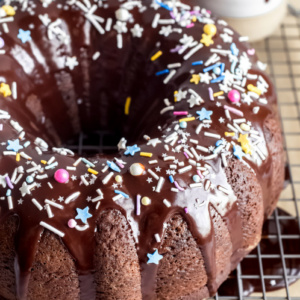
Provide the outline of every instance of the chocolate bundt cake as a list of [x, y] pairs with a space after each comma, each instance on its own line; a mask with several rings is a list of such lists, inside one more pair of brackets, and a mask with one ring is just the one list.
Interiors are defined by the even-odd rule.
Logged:
[[[265, 65], [258, 60], [246, 37], [241, 37], [224, 22], [213, 17], [210, 12], [198, 6], [196, 0], [142, 0], [68, 0], [20, 0], [5, 2], [0, 11], [1, 32], [0, 45], [0, 299], [148, 299], [202, 299], [214, 294], [230, 272], [259, 243], [263, 221], [274, 209], [283, 185], [283, 150], [274, 87], [264, 72]], [[62, 146], [79, 132], [92, 132], [96, 130], [109, 130], [122, 137], [114, 154], [100, 153], [90, 157], [83, 157]]]

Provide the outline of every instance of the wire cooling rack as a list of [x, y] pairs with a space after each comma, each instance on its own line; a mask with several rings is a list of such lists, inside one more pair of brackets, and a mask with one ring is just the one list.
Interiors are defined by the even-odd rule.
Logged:
[[[248, 300], [253, 299], [281, 300], [285, 299], [292, 300], [300, 300], [300, 279], [299, 271], [300, 261], [300, 208], [300, 13], [295, 10], [292, 16], [291, 11], [279, 29], [271, 37], [253, 45], [261, 60], [268, 63], [268, 71], [277, 87], [286, 154], [287, 168], [287, 186], [280, 199], [278, 207], [268, 221], [264, 228], [262, 240], [256, 249], [241, 262], [213, 299], [217, 300], [222, 299], [230, 300], [239, 299]], [[93, 154], [103, 150], [107, 153], [115, 151], [118, 138], [108, 131], [100, 131], [87, 136], [83, 133], [77, 138], [68, 144], [69, 148], [81, 154]], [[248, 291], [253, 284], [259, 287], [259, 291], [249, 294]], [[276, 287], [279, 283], [282, 288], [280, 290], [269, 292], [268, 287]], [[290, 265], [298, 265], [298, 269], [291, 270]], [[275, 273], [270, 266], [276, 266], [277, 272]], [[289, 214], [284, 214], [279, 208], [283, 209]], [[296, 5], [300, 8], [300, 0]], [[290, 281], [295, 283], [289, 285]]]

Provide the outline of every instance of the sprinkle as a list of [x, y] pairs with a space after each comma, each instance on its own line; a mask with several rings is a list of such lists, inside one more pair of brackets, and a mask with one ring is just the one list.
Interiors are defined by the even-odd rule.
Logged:
[[89, 212], [89, 208], [88, 206], [83, 209], [77, 208], [76, 207], [77, 215], [75, 218], [76, 219], [80, 219], [83, 223], [87, 224], [87, 219], [92, 217], [92, 216]]
[[177, 182], [178, 181], [174, 181], [174, 184], [179, 191], [184, 191], [184, 188], [181, 187]]
[[47, 213], [49, 218], [53, 218], [54, 216], [52, 212], [51, 208], [49, 204], [46, 204], [45, 207]]
[[13, 204], [12, 197], [10, 196], [7, 197], [8, 202], [8, 206], [9, 210], [12, 210], [13, 208]]
[[20, 160], [20, 153], [17, 153], [16, 156], [16, 161], [19, 162]]
[[170, 206], [171, 208], [171, 203], [166, 199], [164, 199], [163, 202], [165, 205], [166, 206], [169, 208]]
[[198, 61], [192, 62], [192, 66], [203, 65], [203, 61], [201, 60], [202, 61]]
[[175, 160], [175, 156], [167, 156], [163, 158], [164, 161], [168, 161], [173, 160], [171, 161]]
[[214, 101], [214, 97], [213, 90], [210, 86], [208, 89], [209, 95], [210, 100], [213, 101]]
[[218, 134], [214, 134], [209, 132], [204, 132], [204, 135], [208, 137], [217, 138], [215, 139], [219, 139], [222, 137]]
[[148, 259], [147, 264], [153, 263], [154, 264], [158, 265], [160, 260], [164, 257], [163, 256], [159, 254], [157, 249], [156, 249], [153, 254], [148, 253], [147, 255]]
[[229, 190], [224, 187], [219, 185], [218, 187], [217, 187], [219, 191], [221, 191], [227, 195], [231, 194], [230, 193]]
[[65, 208], [63, 206], [54, 202], [50, 200], [46, 199], [45, 202], [47, 204], [62, 210]]
[[67, 166], [66, 169], [69, 171], [76, 171], [76, 167]]
[[174, 70], [171, 70], [167, 77], [164, 79], [163, 83], [166, 84], [167, 84], [176, 73], [176, 70], [172, 69]]
[[63, 238], [65, 234], [54, 227], [42, 221], [39, 224], [49, 230], [61, 237]]
[[170, 182], [173, 183], [174, 183], [174, 179], [172, 175], [170, 175], [169, 178]]
[[189, 185], [191, 188], [196, 188], [197, 187], [201, 188], [202, 187], [202, 183], [193, 183]]
[[80, 162], [81, 162], [82, 158], [78, 158], [73, 164], [73, 166], [77, 167]]
[[95, 170], [90, 168], [89, 167], [87, 171], [95, 175], [98, 175], [98, 172]]
[[126, 151], [125, 150], [124, 155], [128, 155], [130, 154], [131, 156], [135, 156], [133, 155], [141, 150], [137, 145], [136, 143], [135, 145], [131, 146], [127, 146]]
[[74, 201], [79, 197], [80, 193], [79, 191], [77, 192], [75, 192], [68, 196], [65, 200], [65, 204], [69, 204], [69, 203]]
[[136, 197], [136, 215], [138, 215], [139, 217], [141, 210], [141, 195], [138, 194]]
[[92, 57], [92, 58], [94, 61], [98, 59], [100, 56], [100, 52], [98, 51], [96, 52], [95, 52], [93, 56]]
[[223, 95], [225, 93], [222, 91], [220, 91], [215, 93], [214, 92], [213, 96], [216, 97]]
[[205, 191], [206, 191], [210, 188], [211, 184], [211, 181], [209, 180], [207, 180], [204, 187]]
[[186, 122], [193, 121], [197, 118], [193, 117], [189, 117], [187, 118], [183, 118], [178, 121], [180, 122]]
[[155, 192], [156, 191], [158, 194], [160, 192], [165, 181], [166, 180], [162, 177], [160, 177], [157, 184]]
[[167, 74], [171, 71], [169, 69], [165, 69], [157, 72], [156, 73], [155, 75], [158, 76], [166, 74]]
[[12, 85], [12, 95], [13, 99], [15, 99], [16, 101], [17, 97], [17, 86], [16, 82], [13, 82]]
[[257, 106], [253, 108], [253, 113], [256, 114], [259, 112], [260, 107]]
[[172, 186], [171, 191], [174, 192], [178, 193], [180, 191], [176, 188], [173, 188]]
[[196, 149], [197, 149], [204, 152], [209, 153], [209, 149], [205, 147], [198, 145], [197, 144]]
[[7, 184], [10, 189], [13, 189], [14, 187], [11, 182], [10, 178], [7, 176], [5, 176], [5, 179]]
[[159, 51], [154, 54], [151, 58], [151, 61], [154, 61], [160, 57], [163, 53], [163, 52], [159, 50]]
[[124, 111], [125, 115], [129, 115], [129, 110], [131, 102], [131, 97], [127, 97], [126, 99]]
[[[55, 172], [54, 177], [54, 179], [59, 183], [67, 183], [69, 180], [69, 172], [67, 170], [63, 169], [59, 169]], [[28, 170], [27, 171], [28, 173]]]
[[145, 198], [144, 196], [141, 200], [141, 203], [146, 206], [150, 205], [151, 203], [151, 199], [150, 198], [145, 196]]
[[157, 180], [161, 179], [160, 178], [157, 174], [150, 169], [146, 170]]
[[70, 219], [67, 224], [68, 224], [68, 227], [71, 228], [75, 228], [77, 224], [77, 223], [74, 219]]
[[155, 164], [159, 162], [156, 160], [152, 160], [147, 163], [151, 164]]
[[154, 155], [152, 153], [146, 152], [140, 152], [140, 156], [145, 157], [150, 157], [150, 158]]
[[175, 109], [174, 108], [174, 106], [170, 106], [163, 108], [160, 112], [161, 115], [168, 111]]
[[181, 63], [171, 63], [173, 64], [168, 64], [167, 67], [169, 69], [176, 68], [180, 68], [181, 67]]
[[187, 60], [198, 51], [203, 47], [203, 44], [199, 44], [193, 48], [183, 57], [185, 61], [186, 60]]
[[174, 111], [173, 114], [174, 115], [178, 116], [179, 115], [188, 115], [188, 112], [186, 111]]
[[192, 168], [192, 166], [187, 166], [178, 170], [178, 173], [181, 174], [185, 173], [191, 170]]
[[43, 206], [35, 199], [34, 198], [31, 200], [34, 205], [41, 211], [43, 210]]
[[252, 84], [248, 84], [250, 85], [247, 85], [247, 89], [252, 92], [258, 94], [256, 95], [261, 95], [262, 93], [262, 91], [258, 88]]
[[161, 241], [160, 237], [158, 233], [154, 234], [155, 239], [157, 243], [160, 243]]
[[225, 132], [225, 136], [227, 137], [231, 137], [235, 136], [235, 132]]
[[91, 167], [93, 168], [96, 166], [94, 164], [85, 158], [81, 158], [81, 161]]
[[103, 184], [106, 185], [114, 175], [113, 171], [112, 173], [111, 171], [102, 181]]
[[232, 107], [225, 105], [224, 104], [224, 109], [225, 109], [237, 115], [242, 117], [244, 116], [243, 112]]
[[115, 193], [123, 196], [123, 197], [128, 199], [130, 197], [125, 193], [123, 192], [118, 190], [114, 190]]

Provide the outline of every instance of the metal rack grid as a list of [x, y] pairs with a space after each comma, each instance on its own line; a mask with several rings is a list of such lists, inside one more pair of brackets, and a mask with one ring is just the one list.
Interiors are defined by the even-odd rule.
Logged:
[[[254, 299], [281, 300], [285, 299], [292, 300], [300, 300], [300, 280], [289, 286], [288, 281], [300, 279], [299, 275], [289, 274], [286, 265], [290, 259], [300, 259], [300, 253], [286, 253], [286, 244], [291, 242], [300, 244], [300, 121], [300, 18], [289, 14], [280, 28], [272, 37], [253, 45], [261, 60], [268, 63], [268, 71], [277, 87], [286, 153], [287, 169], [290, 179], [287, 187], [281, 196], [278, 207], [282, 208], [291, 215], [283, 215], [276, 209], [269, 221], [275, 225], [276, 232], [269, 234], [263, 234], [261, 242], [255, 250], [242, 261], [228, 279], [232, 288], [230, 292], [219, 293], [212, 299], [219, 300], [223, 299], [230, 300], [239, 299], [250, 300]], [[99, 151], [112, 152], [116, 150], [115, 136], [108, 131], [95, 132], [93, 137], [82, 134], [75, 140], [68, 144], [69, 148], [81, 154], [87, 154], [99, 153]], [[271, 259], [280, 261], [282, 274], [278, 275], [265, 274], [264, 264]], [[244, 295], [245, 280], [256, 280], [260, 282], [262, 292], [255, 292], [249, 296]], [[283, 289], [273, 292], [266, 292], [266, 280], [280, 281], [283, 285]], [[257, 274], [249, 274], [243, 269], [243, 265], [249, 259], [258, 265]], [[282, 232], [281, 221], [295, 221], [298, 226], [293, 232]], [[262, 244], [267, 241], [277, 244], [277, 253], [262, 253]]]

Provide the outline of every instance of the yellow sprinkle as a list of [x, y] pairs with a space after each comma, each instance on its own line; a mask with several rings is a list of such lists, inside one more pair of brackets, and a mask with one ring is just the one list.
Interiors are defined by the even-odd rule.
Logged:
[[213, 96], [216, 97], [223, 95], [225, 93], [222, 91], [220, 91], [215, 93], [214, 92]]
[[45, 160], [41, 160], [42, 165], [43, 164], [47, 164], [47, 161]]
[[140, 152], [140, 156], [147, 157], [152, 157], [153, 154], [152, 153], [144, 152]]
[[16, 161], [20, 161], [20, 153], [17, 153], [16, 156]]
[[5, 83], [1, 83], [0, 88], [0, 93], [3, 94], [4, 98], [5, 97], [11, 96], [12, 93], [11, 92], [9, 85]]
[[235, 132], [225, 132], [225, 136], [228, 137], [229, 137], [232, 136], [230, 137], [235, 136]]
[[15, 15], [15, 11], [13, 7], [9, 5], [5, 5], [1, 7], [5, 12], [7, 16], [13, 16]]
[[176, 96], [178, 93], [178, 91], [174, 91], [174, 102], [177, 102], [177, 96]]
[[250, 83], [247, 87], [249, 91], [253, 92], [259, 95], [261, 95], [261, 93], [262, 93], [260, 89], [255, 86], [251, 84]]
[[193, 22], [196, 22], [197, 21], [197, 17], [195, 16], [193, 16], [192, 19]]
[[158, 51], [158, 52], [154, 54], [151, 58], [151, 61], [154, 61], [160, 57], [163, 53], [162, 51]]
[[131, 97], [127, 97], [125, 105], [125, 107], [124, 111], [125, 115], [129, 115], [129, 109], [131, 101]]
[[248, 124], [242, 123], [240, 126], [241, 129], [245, 131], [250, 131], [250, 126]]
[[88, 168], [88, 172], [89, 172], [95, 175], [98, 175], [98, 172], [97, 171], [90, 168]]
[[195, 120], [195, 117], [190, 117], [186, 118], [183, 118], [179, 120], [179, 124], [181, 122], [185, 122], [183, 121], [187, 122]]
[[191, 83], [195, 83], [197, 85], [200, 81], [200, 76], [197, 74], [192, 74], [192, 78], [190, 80]]

